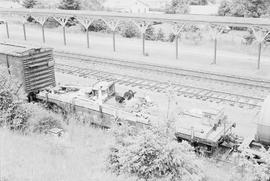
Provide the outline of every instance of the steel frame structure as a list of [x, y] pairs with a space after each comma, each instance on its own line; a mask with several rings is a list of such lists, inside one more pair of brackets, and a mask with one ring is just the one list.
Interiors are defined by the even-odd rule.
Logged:
[[87, 11], [65, 10], [32, 9], [0, 9], [1, 17], [5, 23], [6, 27], [7, 38], [10, 38], [8, 23], [10, 16], [16, 16], [16, 18], [20, 18], [23, 24], [24, 39], [27, 41], [25, 25], [28, 17], [33, 17], [41, 26], [42, 30], [43, 44], [45, 41], [44, 25], [49, 18], [54, 18], [63, 28], [63, 41], [66, 46], [66, 33], [65, 29], [67, 23], [70, 18], [74, 18], [78, 20], [82, 26], [86, 29], [86, 37], [87, 47], [90, 48], [88, 27], [95, 21], [93, 20], [103, 20], [113, 33], [113, 51], [116, 52], [116, 41], [115, 35], [118, 27], [121, 21], [132, 21], [138, 28], [142, 36], [142, 54], [146, 56], [145, 49], [145, 35], [148, 27], [155, 22], [158, 22], [171, 24], [171, 32], [175, 35], [176, 59], [179, 57], [179, 37], [186, 26], [194, 25], [196, 26], [205, 25], [209, 28], [212, 38], [214, 41], [214, 51], [213, 64], [216, 64], [217, 56], [217, 44], [219, 36], [221, 36], [222, 32], [229, 26], [238, 27], [245, 27], [251, 29], [255, 35], [256, 40], [258, 43], [258, 53], [257, 68], [260, 69], [261, 65], [261, 53], [262, 45], [266, 38], [270, 33], [270, 19], [262, 18], [250, 18], [232, 17], [210, 16], [199, 15], [159, 14], [131, 14], [111, 12]]

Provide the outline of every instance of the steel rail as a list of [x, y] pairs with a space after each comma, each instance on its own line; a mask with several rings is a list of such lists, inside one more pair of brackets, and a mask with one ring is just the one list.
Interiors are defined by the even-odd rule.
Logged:
[[68, 58], [76, 59], [86, 61], [97, 64], [107, 64], [107, 65], [120, 67], [154, 72], [165, 73], [172, 75], [182, 76], [208, 80], [218, 82], [245, 86], [265, 89], [270, 91], [270, 80], [238, 76], [211, 72], [197, 70], [187, 69], [163, 65], [140, 62], [129, 61], [118, 59], [102, 57], [93, 56], [81, 54], [66, 52], [55, 51], [54, 55], [57, 57]]
[[249, 27], [251, 26], [270, 27], [270, 19], [264, 18], [254, 18], [232, 17], [213, 16], [197, 15], [191, 15], [169, 14], [151, 14], [147, 13], [135, 14], [122, 13], [112, 12], [90, 11], [63, 10], [55, 9], [54, 10], [50, 9], [14, 9], [0, 8], [0, 14], [35, 15], [45, 16], [49, 17], [60, 16], [76, 17], [79, 16], [99, 18], [105, 18], [125, 20], [136, 20], [164, 22], [173, 22], [198, 24], [218, 24], [230, 26]]
[[[133, 87], [144, 88], [154, 90], [158, 92], [167, 92], [167, 89], [171, 86], [176, 91], [178, 96], [182, 95], [187, 96], [199, 98], [205, 100], [210, 99], [210, 101], [216, 100], [217, 103], [226, 102], [232, 104], [230, 105], [237, 104], [241, 104], [238, 106], [243, 107], [242, 105], [246, 105], [252, 108], [260, 108], [260, 104], [263, 100], [262, 98], [247, 96], [220, 91], [210, 90], [212, 89], [203, 88], [192, 86], [188, 86], [177, 83], [173, 83], [170, 85], [166, 82], [159, 81], [155, 80], [130, 76], [109, 72], [96, 70], [87, 68], [84, 68], [63, 64], [56, 63], [56, 71], [61, 72], [66, 74], [77, 75], [81, 77], [87, 78], [94, 77], [99, 80], [114, 81], [119, 84], [132, 85]], [[143, 84], [146, 82], [148, 84]]]

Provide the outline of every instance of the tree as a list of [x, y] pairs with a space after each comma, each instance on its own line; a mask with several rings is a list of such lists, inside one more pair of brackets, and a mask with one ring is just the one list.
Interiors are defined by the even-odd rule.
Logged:
[[267, 10], [270, 4], [269, 0], [231, 0], [233, 1], [228, 0], [224, 0], [221, 4], [219, 8], [219, 12], [218, 14], [222, 16], [227, 16], [246, 17], [253, 17], [257, 18], [267, 13]]
[[37, 4], [37, 0], [24, 0], [22, 4], [25, 8], [32, 8]]
[[103, 10], [103, 8], [102, 4], [103, 4], [105, 0], [81, 0], [81, 8], [85, 10]]
[[59, 9], [72, 10], [80, 10], [80, 8], [81, 10], [80, 1], [76, 0], [62, 0], [59, 6], [58, 7]]
[[190, 4], [189, 0], [172, 0], [170, 4], [167, 4], [167, 6], [165, 12], [168, 14], [188, 14], [190, 10]]
[[231, 7], [232, 3], [231, 2], [227, 0], [223, 0], [220, 4], [218, 11], [218, 15], [221, 16], [230, 16], [231, 14]]

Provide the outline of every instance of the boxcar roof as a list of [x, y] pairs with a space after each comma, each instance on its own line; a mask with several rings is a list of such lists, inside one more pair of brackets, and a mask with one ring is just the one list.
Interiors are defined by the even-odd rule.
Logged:
[[35, 54], [36, 52], [40, 52], [45, 50], [49, 50], [49, 48], [45, 48], [38, 46], [33, 46], [23, 45], [12, 43], [0, 42], [0, 54], [15, 56], [26, 56], [30, 54]]

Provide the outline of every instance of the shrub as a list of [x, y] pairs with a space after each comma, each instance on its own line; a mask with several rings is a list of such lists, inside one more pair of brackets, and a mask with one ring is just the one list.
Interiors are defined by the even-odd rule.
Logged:
[[129, 22], [124, 22], [123, 24], [122, 22], [119, 28], [120, 30], [120, 34], [124, 37], [128, 38], [139, 37], [140, 35], [140, 33], [138, 29], [133, 23]]
[[120, 175], [124, 175], [136, 177], [136, 178], [146, 180], [192, 180], [196, 179], [201, 180], [204, 176], [201, 170], [199, 162], [192, 147], [187, 142], [178, 143], [168, 135], [167, 130], [153, 127], [140, 130], [133, 130], [135, 129], [125, 127], [124, 130], [117, 134], [115, 138], [117, 142], [111, 148], [108, 160], [109, 164], [108, 168], [114, 173]]
[[168, 39], [169, 42], [173, 42], [174, 41], [176, 37], [174, 33], [170, 33]]
[[249, 158], [244, 154], [243, 153], [239, 154], [234, 166], [232, 169], [231, 176], [230, 180], [233, 181], [233, 180], [246, 181], [269, 181], [270, 179], [270, 150], [266, 151], [263, 151], [264, 154], [262, 158], [265, 162], [265, 163], [258, 164], [256, 160], [257, 159], [253, 159], [253, 155], [251, 154], [250, 153]]
[[50, 112], [38, 104], [26, 103], [23, 104], [21, 99], [26, 95], [20, 94], [22, 95], [18, 94], [20, 85], [15, 80], [10, 78], [4, 70], [0, 69], [0, 80], [1, 78], [0, 85], [0, 126], [6, 126], [10, 129], [19, 131], [24, 133], [33, 132], [44, 132], [48, 129], [55, 127], [62, 127], [61, 123], [62, 119], [61, 117], [55, 114]]
[[160, 27], [159, 29], [156, 36], [156, 40], [164, 41], [165, 37], [164, 33]]
[[23, 105], [23, 108], [29, 112], [30, 112], [30, 115], [27, 121], [28, 129], [29, 132], [46, 133], [49, 129], [57, 127], [58, 128], [63, 128], [63, 120], [62, 116], [58, 115], [57, 114], [47, 110], [39, 104], [28, 103]]
[[153, 26], [150, 25], [146, 30], [145, 37], [146, 40], [155, 40], [156, 38], [154, 33], [154, 29]]
[[100, 20], [96, 20], [90, 25], [88, 30], [91, 31], [98, 32], [103, 31], [107, 31], [108, 27], [107, 29], [107, 26], [104, 21]]

